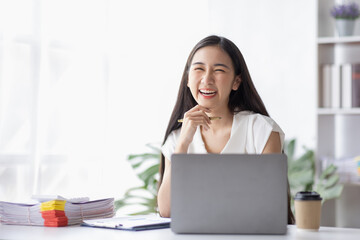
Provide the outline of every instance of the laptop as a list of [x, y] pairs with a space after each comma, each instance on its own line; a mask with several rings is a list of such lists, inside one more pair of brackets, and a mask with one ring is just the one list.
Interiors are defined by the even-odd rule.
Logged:
[[171, 168], [171, 230], [176, 233], [201, 233], [230, 234], [285, 234], [287, 230], [287, 156], [283, 154], [250, 155], [246, 154], [173, 154]]

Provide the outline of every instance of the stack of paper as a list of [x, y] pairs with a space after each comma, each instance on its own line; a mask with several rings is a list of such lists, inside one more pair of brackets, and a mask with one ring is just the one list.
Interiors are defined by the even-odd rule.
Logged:
[[26, 204], [6, 202], [0, 202], [0, 222], [3, 224], [28, 225], [34, 225], [54, 227], [80, 224], [85, 219], [92, 219], [114, 217], [114, 201], [113, 197], [108, 199], [104, 199], [92, 201], [80, 202], [75, 202], [75, 203], [64, 200], [53, 200], [41, 203], [31, 204]]

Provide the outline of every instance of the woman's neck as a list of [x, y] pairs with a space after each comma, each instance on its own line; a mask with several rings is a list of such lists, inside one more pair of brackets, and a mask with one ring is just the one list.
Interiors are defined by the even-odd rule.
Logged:
[[211, 121], [210, 128], [206, 132], [201, 127], [201, 135], [207, 152], [212, 153], [219, 153], [223, 150], [230, 138], [234, 115], [227, 109], [220, 111], [214, 111], [212, 110], [209, 116], [214, 117], [221, 117], [221, 119], [213, 120]]

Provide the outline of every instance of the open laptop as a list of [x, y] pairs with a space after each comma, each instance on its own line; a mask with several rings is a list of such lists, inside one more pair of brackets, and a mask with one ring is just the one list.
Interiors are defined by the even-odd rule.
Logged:
[[173, 154], [171, 168], [171, 229], [176, 233], [207, 233], [230, 234], [285, 234], [287, 230], [287, 156], [283, 154], [250, 155], [244, 154]]

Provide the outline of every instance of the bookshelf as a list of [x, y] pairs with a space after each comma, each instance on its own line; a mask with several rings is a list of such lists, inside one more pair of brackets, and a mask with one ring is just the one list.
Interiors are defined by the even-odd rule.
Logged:
[[360, 36], [350, 36], [340, 37], [334, 36], [332, 37], [318, 37], [318, 41], [317, 42], [319, 45], [332, 44], [350, 43], [352, 43], [356, 44], [360, 43]]
[[[322, 226], [353, 227], [360, 227], [360, 211], [358, 207], [360, 200], [360, 178], [357, 172], [355, 157], [360, 155], [360, 105], [357, 101], [357, 93], [360, 97], [360, 85], [356, 85], [353, 78], [360, 64], [360, 19], [356, 22], [354, 34], [351, 36], [339, 37], [336, 32], [334, 21], [330, 14], [331, 7], [335, 4], [342, 3], [342, 0], [317, 0], [317, 38], [316, 42], [317, 48], [317, 91], [318, 95], [317, 108], [317, 147], [316, 156], [317, 174], [321, 174], [322, 169], [332, 163], [338, 166], [338, 171], [341, 181], [344, 185], [344, 190], [342, 196], [338, 199], [325, 202], [323, 207], [322, 222]], [[356, 3], [360, 4], [360, 0], [355, 0]]]
[[342, 109], [344, 108], [318, 108], [317, 113], [319, 115], [360, 115], [360, 108]]

